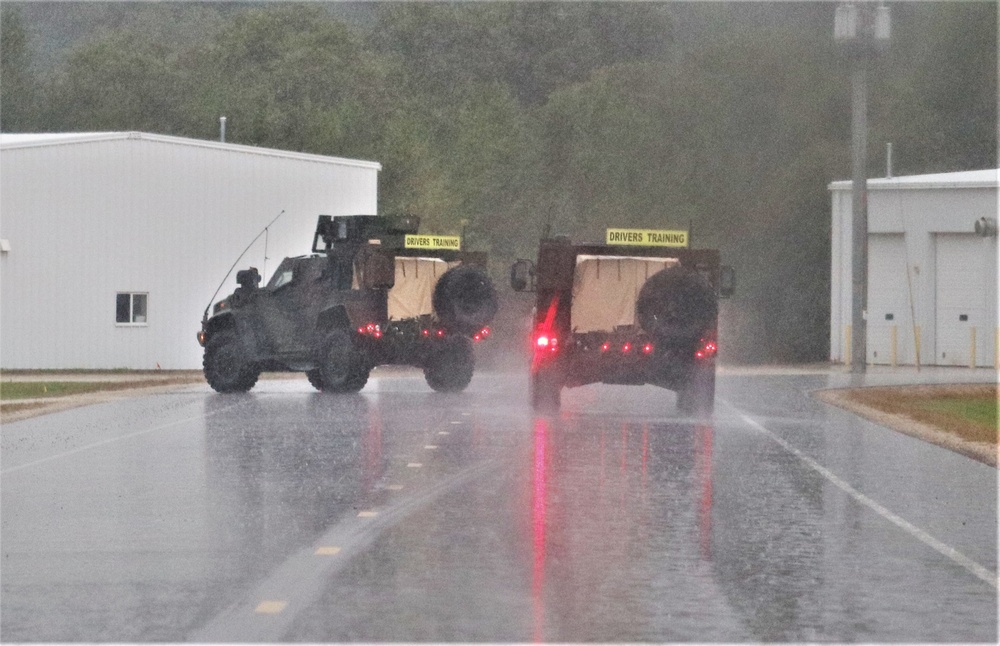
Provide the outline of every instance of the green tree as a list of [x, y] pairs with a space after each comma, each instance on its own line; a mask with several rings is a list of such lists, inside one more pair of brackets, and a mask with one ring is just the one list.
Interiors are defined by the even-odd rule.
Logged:
[[146, 41], [129, 32], [116, 32], [104, 38], [81, 46], [68, 59], [64, 69], [55, 80], [48, 94], [46, 126], [54, 130], [139, 130], [163, 133], [178, 133], [181, 128], [180, 97], [181, 78], [175, 63], [178, 55], [163, 45]]
[[359, 40], [341, 23], [330, 18], [320, 7], [298, 6], [241, 13], [209, 45], [190, 54], [189, 63], [193, 70], [185, 96], [189, 130], [205, 137], [215, 135], [219, 116], [227, 116], [229, 137], [234, 141], [326, 154], [345, 155], [363, 154], [373, 151], [390, 102], [386, 94], [385, 67], [374, 57], [364, 55]]
[[995, 3], [972, 2], [968, 3], [931, 3], [913, 6], [893, 5], [893, 38], [887, 56], [875, 66], [872, 98], [870, 170], [879, 175], [884, 168], [882, 149], [886, 141], [894, 144], [895, 174], [911, 174], [997, 167], [997, 12]]
[[18, 9], [5, 4], [0, 11], [0, 131], [11, 132], [31, 130], [36, 122], [37, 98], [37, 83], [31, 69], [26, 32]]

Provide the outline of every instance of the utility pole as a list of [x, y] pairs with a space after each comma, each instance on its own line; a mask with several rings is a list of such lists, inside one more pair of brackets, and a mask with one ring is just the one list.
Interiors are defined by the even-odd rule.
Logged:
[[888, 49], [890, 33], [889, 9], [884, 3], [848, 2], [840, 5], [836, 8], [834, 37], [851, 66], [852, 116], [852, 310], [851, 372], [863, 374], [866, 370], [866, 330], [868, 275], [867, 153], [867, 72], [874, 60]]

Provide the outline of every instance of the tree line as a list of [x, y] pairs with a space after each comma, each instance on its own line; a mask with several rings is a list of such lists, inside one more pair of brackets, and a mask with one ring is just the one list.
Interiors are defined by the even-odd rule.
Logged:
[[[830, 272], [830, 182], [850, 175], [850, 99], [848, 68], [832, 40], [833, 3], [412, 3], [247, 5], [168, 3], [52, 5], [7, 2], [0, 17], [0, 127], [4, 132], [135, 130], [207, 139], [218, 139], [218, 117], [226, 115], [228, 142], [380, 161], [380, 210], [420, 215], [428, 232], [465, 234], [468, 247], [487, 250], [498, 277], [513, 258], [532, 256], [542, 232], [565, 233], [578, 240], [599, 239], [605, 227], [691, 228], [693, 245], [719, 248], [740, 275], [740, 293], [726, 308], [729, 358], [750, 361], [822, 360], [827, 356]], [[891, 50], [871, 69], [869, 176], [882, 175], [884, 142], [894, 143], [896, 175], [997, 167], [996, 9], [993, 3], [894, 4]], [[67, 24], [90, 18], [89, 32], [51, 57], [62, 11]]]

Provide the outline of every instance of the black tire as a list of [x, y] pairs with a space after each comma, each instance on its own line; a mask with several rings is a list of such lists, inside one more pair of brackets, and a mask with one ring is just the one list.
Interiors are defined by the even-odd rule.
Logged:
[[560, 371], [553, 367], [543, 367], [531, 376], [531, 403], [534, 411], [550, 413], [559, 411], [561, 404], [561, 392], [564, 380]]
[[229, 328], [215, 332], [210, 336], [206, 344], [203, 360], [203, 370], [206, 380], [213, 389], [220, 393], [228, 393], [247, 392], [255, 385], [260, 373], [256, 364], [245, 356], [245, 352], [235, 332]]
[[316, 390], [323, 391], [323, 384], [319, 369], [314, 369], [306, 372], [307, 379], [310, 383]]
[[498, 300], [496, 291], [487, 273], [481, 268], [469, 265], [461, 265], [448, 270], [438, 281], [432, 295], [432, 304], [434, 311], [445, 327], [460, 334], [472, 335], [491, 323], [498, 309]]
[[636, 300], [636, 319], [640, 326], [660, 343], [681, 342], [696, 340], [715, 325], [718, 312], [717, 296], [708, 281], [697, 272], [676, 265], [653, 274], [643, 285]]
[[677, 390], [677, 408], [683, 413], [698, 416], [709, 416], [714, 412], [715, 390], [715, 365], [713, 361], [706, 363], [698, 363], [693, 366], [688, 382]]
[[328, 333], [322, 342], [317, 360], [318, 368], [306, 373], [311, 384], [324, 392], [343, 393], [360, 391], [367, 382], [371, 368], [366, 364], [360, 352], [355, 348], [350, 334], [341, 329], [335, 329]]
[[474, 372], [475, 362], [472, 343], [468, 338], [459, 336], [451, 336], [444, 339], [432, 351], [424, 367], [425, 380], [432, 389], [439, 392], [462, 392], [470, 383]]

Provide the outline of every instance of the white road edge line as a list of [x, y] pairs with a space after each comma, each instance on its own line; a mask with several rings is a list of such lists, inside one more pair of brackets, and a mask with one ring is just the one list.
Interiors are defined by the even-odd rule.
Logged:
[[763, 433], [808, 465], [854, 499], [944, 556], [950, 559], [995, 589], [998, 588], [997, 574], [983, 566], [887, 509], [856, 489], [833, 473], [774, 433], [732, 405], [745, 423]]
[[0, 471], [0, 476], [8, 474], [56, 460], [106, 445], [162, 430], [197, 420], [202, 420], [207, 417], [236, 406], [236, 403], [219, 409], [209, 413], [186, 418], [154, 427], [103, 440], [89, 444], [67, 451], [19, 465]]

